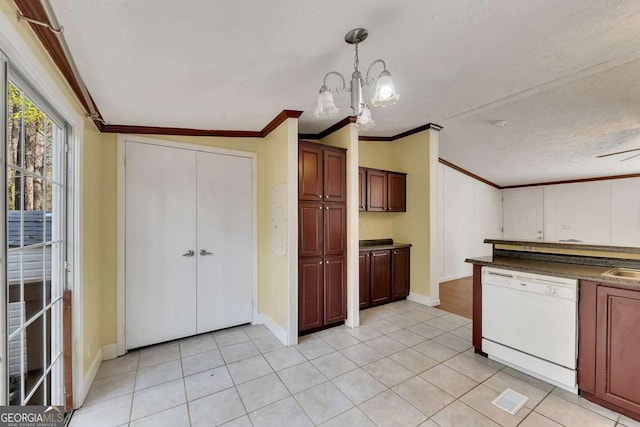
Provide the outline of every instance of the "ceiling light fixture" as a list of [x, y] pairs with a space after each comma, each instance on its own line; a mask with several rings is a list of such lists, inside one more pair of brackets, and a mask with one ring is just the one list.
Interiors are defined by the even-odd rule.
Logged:
[[[399, 98], [389, 72], [386, 67], [386, 63], [379, 58], [370, 64], [364, 80], [359, 69], [358, 45], [368, 37], [368, 31], [363, 28], [358, 28], [348, 32], [344, 37], [346, 42], [355, 46], [355, 55], [354, 68], [348, 88], [345, 79], [339, 72], [333, 71], [327, 73], [324, 77], [322, 86], [320, 87], [317, 104], [314, 114], [316, 118], [331, 118], [336, 116], [339, 111], [334, 102], [333, 93], [351, 92], [351, 109], [357, 118], [356, 125], [359, 130], [367, 130], [375, 126], [370, 109], [363, 99], [363, 87], [372, 85], [376, 82], [375, 78], [370, 79], [369, 74], [373, 66], [379, 62], [384, 70], [378, 75], [376, 88], [371, 101], [371, 105], [383, 107], [397, 103]], [[332, 75], [339, 77], [341, 85], [332, 90], [327, 87], [327, 78]]]

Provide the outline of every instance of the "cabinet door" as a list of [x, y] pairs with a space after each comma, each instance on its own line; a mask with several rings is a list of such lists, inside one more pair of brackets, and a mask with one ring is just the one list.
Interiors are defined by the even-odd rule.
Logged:
[[387, 211], [387, 173], [385, 172], [373, 170], [367, 170], [367, 211]]
[[370, 278], [371, 282], [371, 306], [387, 303], [390, 301], [390, 267], [391, 255], [389, 250], [377, 250], [375, 251], [371, 251], [371, 274]]
[[401, 248], [392, 250], [391, 267], [391, 278], [392, 300], [395, 300], [407, 297], [409, 293], [410, 273], [410, 248]]
[[388, 211], [395, 212], [406, 212], [406, 175], [397, 173], [387, 173], [388, 178], [387, 182], [388, 188]]
[[299, 331], [304, 331], [322, 326], [324, 323], [324, 264], [321, 258], [299, 259], [299, 288], [298, 303]]
[[324, 200], [331, 202], [346, 202], [346, 152], [344, 151], [325, 150], [324, 155]]
[[366, 185], [366, 170], [363, 168], [359, 168], [359, 211], [365, 211], [366, 209], [367, 186]]
[[299, 256], [303, 257], [310, 256], [322, 256], [323, 252], [324, 228], [324, 213], [323, 204], [319, 202], [299, 202], [299, 232], [298, 236], [299, 242]]
[[367, 250], [366, 252], [359, 252], [359, 305], [360, 309], [364, 309], [370, 306], [370, 291], [371, 287], [370, 276], [371, 269], [370, 258], [370, 254]]
[[324, 204], [324, 255], [344, 255], [346, 251], [346, 206], [343, 204]]
[[320, 148], [313, 146], [302, 144], [299, 147], [299, 171], [298, 196], [299, 200], [318, 201], [323, 199], [323, 152]]
[[329, 257], [325, 259], [324, 270], [324, 324], [327, 325], [342, 321], [346, 319], [346, 266], [345, 257]]
[[596, 362], [596, 397], [607, 401], [620, 407], [640, 414], [640, 327], [640, 292], [603, 286], [599, 286], [597, 292], [597, 331]]

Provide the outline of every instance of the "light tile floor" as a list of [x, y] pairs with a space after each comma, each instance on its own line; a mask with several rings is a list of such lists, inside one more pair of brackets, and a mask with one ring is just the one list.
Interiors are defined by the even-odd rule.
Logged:
[[[640, 427], [639, 423], [507, 367], [474, 354], [471, 348], [471, 327], [469, 319], [407, 301], [401, 301], [360, 312], [362, 327], [353, 329], [342, 326], [301, 338], [299, 346], [286, 348], [263, 326], [243, 326], [146, 348], [102, 364], [83, 407], [73, 414], [71, 427], [102, 426], [274, 426], [448, 426], [613, 426]], [[530, 400], [515, 416], [494, 407], [490, 402], [507, 387], [529, 396]]]

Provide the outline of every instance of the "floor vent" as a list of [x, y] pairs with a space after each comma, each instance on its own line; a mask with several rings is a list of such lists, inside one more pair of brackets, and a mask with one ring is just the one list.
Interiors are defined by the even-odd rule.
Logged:
[[492, 404], [509, 413], [515, 415], [525, 404], [529, 399], [528, 397], [521, 394], [508, 388], [500, 394], [497, 398], [492, 401]]

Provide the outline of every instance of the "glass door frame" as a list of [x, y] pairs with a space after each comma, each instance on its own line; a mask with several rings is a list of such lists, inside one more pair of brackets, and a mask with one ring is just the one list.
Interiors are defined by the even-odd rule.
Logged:
[[[43, 325], [47, 323], [47, 314], [52, 325], [44, 325], [42, 329], [43, 343], [43, 371], [38, 378], [30, 393], [23, 387], [20, 404], [24, 404], [28, 395], [34, 393], [42, 386], [44, 395], [47, 384], [42, 385], [50, 375], [52, 386], [55, 381], [56, 388], [51, 387], [51, 396], [47, 396], [47, 404], [65, 405], [64, 345], [65, 341], [63, 321], [64, 291], [70, 288], [72, 278], [66, 262], [70, 259], [70, 245], [66, 244], [74, 236], [69, 231], [69, 211], [72, 211], [69, 201], [74, 200], [69, 190], [69, 181], [72, 176], [68, 167], [68, 149], [72, 128], [26, 79], [10, 65], [9, 61], [0, 53], [2, 70], [0, 74], [0, 86], [3, 90], [4, 99], [0, 104], [1, 119], [0, 134], [2, 143], [1, 166], [3, 171], [1, 180], [5, 193], [2, 198], [0, 219], [7, 233], [7, 173], [9, 169], [7, 133], [8, 128], [7, 113], [9, 80], [22, 92], [22, 98], [31, 101], [38, 111], [42, 112], [51, 124], [51, 175], [47, 177], [46, 160], [41, 178], [34, 172], [33, 179], [41, 179], [44, 189], [43, 212], [44, 224], [47, 224], [47, 183], [50, 182], [51, 200], [51, 215], [59, 217], [51, 221], [52, 235], [49, 240], [44, 233], [41, 246], [43, 251], [43, 299], [44, 305], [34, 317], [23, 324], [22, 339], [26, 341], [27, 324], [41, 316]], [[8, 340], [7, 305], [8, 288], [7, 275], [8, 262], [3, 262], [0, 275], [5, 286], [0, 299], [0, 349], [3, 362], [0, 367], [0, 380], [3, 384], [0, 388], [0, 404], [9, 404]], [[57, 282], [57, 295], [52, 294], [48, 303], [46, 303], [47, 269], [46, 247], [50, 247], [52, 253], [50, 264], [51, 271], [48, 287]], [[8, 261], [8, 234], [2, 246], [1, 259]], [[22, 242], [18, 253], [24, 253], [25, 247], [30, 248]], [[20, 135], [24, 142], [24, 124]], [[24, 169], [26, 165], [14, 166], [12, 168]], [[19, 369], [24, 369], [24, 355]], [[24, 227], [21, 220], [21, 235], [24, 234]], [[47, 335], [49, 331], [49, 343], [47, 347]], [[21, 300], [24, 301], [23, 293], [21, 289]], [[20, 172], [24, 179], [26, 172]], [[45, 154], [47, 144], [45, 135]]]

